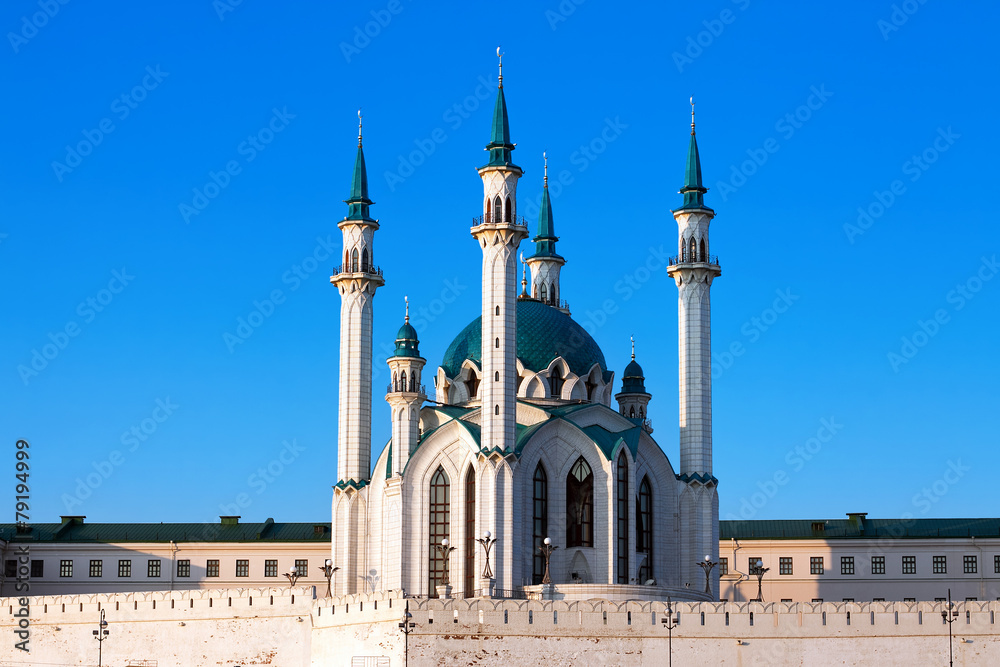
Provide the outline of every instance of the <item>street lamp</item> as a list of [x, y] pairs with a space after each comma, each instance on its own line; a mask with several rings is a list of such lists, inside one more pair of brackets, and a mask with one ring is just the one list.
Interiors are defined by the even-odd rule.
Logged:
[[408, 665], [408, 635], [414, 631], [415, 623], [411, 621], [412, 615], [408, 610], [409, 599], [407, 600], [404, 614], [402, 620], [398, 625], [404, 634], [404, 665]]
[[952, 624], [958, 616], [959, 612], [953, 609], [953, 604], [951, 598], [950, 587], [948, 590], [948, 597], [947, 608], [941, 612], [941, 616], [946, 623], [948, 623], [949, 633], [949, 667], [953, 667], [952, 640]]
[[549, 571], [549, 565], [551, 554], [559, 547], [552, 545], [550, 537], [546, 537], [543, 541], [543, 545], [538, 549], [545, 558], [545, 566], [544, 575], [542, 580], [542, 584], [545, 585], [551, 584], [551, 581]]
[[668, 631], [668, 667], [672, 667], [672, 631], [677, 625], [674, 619], [672, 609], [670, 596], [668, 596], [667, 608], [666, 612], [667, 616], [662, 619], [661, 622]]
[[490, 553], [492, 546], [496, 543], [496, 538], [492, 538], [490, 531], [485, 531], [483, 537], [475, 540], [482, 545], [485, 551], [485, 565], [482, 577], [488, 579], [493, 579], [493, 574], [490, 563]]
[[450, 553], [456, 549], [455, 547], [451, 546], [447, 537], [442, 539], [442, 540], [440, 545], [435, 545], [439, 552], [444, 562], [443, 567], [443, 576], [441, 581], [441, 585], [446, 586], [450, 585], [449, 578], [449, 569]]
[[328, 581], [328, 585], [326, 594], [327, 598], [332, 596], [331, 587], [331, 581], [334, 574], [336, 572], [341, 568], [337, 567], [333, 567], [331, 559], [327, 559], [324, 565], [319, 567], [319, 568]]
[[100, 613], [99, 628], [100, 629], [92, 631], [99, 644], [99, 667], [102, 665], [102, 651], [103, 641], [108, 638], [109, 632], [107, 629], [108, 624], [105, 618], [105, 611], [103, 608]]
[[288, 569], [290, 570], [284, 575], [289, 581], [290, 585], [290, 589], [295, 586], [296, 581], [301, 577], [298, 570], [294, 565]]
[[710, 555], [705, 555], [704, 560], [698, 563], [698, 564], [705, 572], [706, 581], [705, 592], [711, 594], [710, 579], [712, 570], [718, 563], [712, 561]]
[[769, 571], [769, 568], [764, 568], [762, 559], [758, 559], [755, 565], [750, 568], [750, 574], [756, 576], [758, 579], [758, 593], [756, 598], [750, 601], [764, 602], [762, 594], [762, 580], [765, 573]]

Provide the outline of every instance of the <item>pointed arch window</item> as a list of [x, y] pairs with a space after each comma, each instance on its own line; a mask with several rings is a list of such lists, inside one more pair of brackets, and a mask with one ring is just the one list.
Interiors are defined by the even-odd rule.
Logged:
[[440, 550], [436, 548], [444, 538], [449, 537], [450, 529], [450, 484], [445, 472], [440, 465], [432, 477], [429, 492], [429, 505], [430, 509], [429, 518], [429, 593], [430, 597], [436, 597], [436, 586], [440, 584], [444, 574], [445, 562]]
[[631, 405], [629, 413], [629, 418], [635, 418], [636, 416], [635, 407]]
[[474, 467], [470, 464], [465, 481], [465, 545], [464, 580], [465, 586], [464, 597], [473, 597], [475, 593], [475, 570], [476, 540], [476, 480]]
[[539, 299], [544, 303], [548, 303], [548, 292], [545, 284], [540, 285], [540, 294]]
[[394, 371], [393, 374], [393, 389], [397, 391], [399, 390], [398, 375], [398, 373]]
[[700, 259], [703, 263], [708, 261], [708, 257], [707, 257], [705, 240], [703, 238], [700, 242]]
[[689, 256], [688, 261], [696, 261], [696, 242], [694, 237], [692, 236], [690, 240], [689, 247]]
[[498, 336], [495, 340], [495, 348], [498, 349], [499, 349], [500, 345], [499, 344], [499, 340]]
[[580, 457], [573, 466], [566, 480], [567, 524], [567, 547], [593, 547], [593, 504], [594, 482], [592, 470], [584, 458]]
[[471, 400], [475, 399], [477, 395], [480, 382], [478, 375], [474, 372], [470, 371], [468, 378], [465, 382], [466, 387], [469, 398]]
[[346, 249], [345, 248], [344, 269], [345, 271], [349, 270], [350, 264], [350, 251]]
[[499, 381], [500, 380], [500, 376], [499, 371], [495, 371], [495, 381]]
[[485, 220], [486, 223], [489, 224], [491, 220], [491, 207], [489, 198], [486, 198], [484, 202]]
[[561, 374], [561, 372], [558, 366], [555, 366], [549, 376], [550, 394], [552, 398], [560, 398], [564, 384], [564, 380]]
[[500, 309], [498, 304], [495, 308], [495, 316], [499, 316], [500, 314]]
[[512, 210], [510, 197], [507, 197], [505, 203], [505, 207], [504, 222], [512, 222]]
[[407, 390], [407, 375], [405, 370], [401, 372], [400, 380], [400, 384], [402, 392]]
[[494, 223], [500, 223], [503, 219], [502, 204], [499, 195], [497, 195], [494, 200], [493, 211], [493, 219]]
[[643, 584], [647, 581], [654, 578], [653, 569], [653, 498], [652, 491], [648, 476], [644, 476], [640, 486], [636, 502], [636, 551], [645, 556], [638, 572], [638, 583]]
[[369, 268], [369, 256], [368, 251], [366, 248], [362, 250], [361, 269], [362, 272], [367, 272]]
[[617, 583], [622, 584], [629, 584], [629, 542], [630, 526], [629, 515], [630, 497], [628, 491], [628, 461], [623, 450], [617, 459], [616, 474], [617, 537]]
[[351, 272], [358, 272], [359, 268], [359, 254], [356, 248], [352, 251]]
[[539, 463], [535, 470], [533, 478], [533, 522], [532, 526], [533, 542], [533, 562], [532, 581], [534, 585], [541, 584], [544, 573], [545, 559], [539, 550], [543, 543], [544, 538], [548, 535], [548, 500], [547, 475], [541, 463]]

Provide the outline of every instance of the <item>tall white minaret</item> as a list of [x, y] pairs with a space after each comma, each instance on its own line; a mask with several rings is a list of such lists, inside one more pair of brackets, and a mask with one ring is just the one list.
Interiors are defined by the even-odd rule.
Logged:
[[422, 370], [426, 360], [420, 356], [417, 332], [409, 323], [408, 306], [407, 300], [405, 320], [396, 337], [394, 354], [387, 359], [390, 370], [391, 380], [387, 391], [386, 400], [390, 405], [392, 418], [392, 454], [389, 464], [393, 476], [401, 476], [409, 458], [419, 443], [419, 414], [422, 403], [426, 398], [421, 376]]
[[483, 252], [482, 277], [482, 378], [480, 392], [482, 397], [481, 446], [487, 450], [512, 451], [515, 442], [516, 394], [516, 260], [519, 243], [528, 236], [527, 227], [516, 216], [516, 187], [523, 170], [511, 162], [511, 151], [515, 148], [510, 139], [508, 119], [502, 83], [501, 69], [490, 142], [486, 147], [490, 157], [489, 162], [478, 169], [484, 188], [483, 214], [470, 230]]
[[[716, 212], [704, 204], [703, 196], [707, 189], [703, 185], [695, 129], [694, 104], [692, 97], [691, 133], [684, 185], [680, 191], [684, 196], [683, 205], [672, 213], [678, 225], [678, 255], [670, 260], [668, 272], [678, 286], [680, 442], [679, 478], [689, 487], [681, 493], [682, 548], [681, 569], [682, 583], [696, 584], [703, 575], [697, 564], [707, 555], [717, 561], [718, 547], [718, 513], [717, 482], [712, 473], [712, 425], [710, 288], [713, 280], [722, 273], [716, 257], [710, 254], [709, 225]], [[714, 595], [718, 596], [718, 575], [716, 569], [714, 580]]]
[[568, 308], [562, 298], [560, 283], [560, 271], [566, 260], [555, 252], [555, 244], [558, 240], [554, 233], [553, 215], [548, 191], [547, 164], [547, 155], [543, 153], [544, 164], [543, 193], [539, 214], [538, 233], [532, 240], [535, 244], [536, 252], [525, 260], [531, 270], [531, 297], [549, 305], [560, 309], [569, 314]]
[[329, 280], [338, 288], [342, 299], [340, 333], [338, 451], [338, 487], [353, 486], [357, 488], [370, 479], [372, 371], [372, 337], [373, 303], [376, 289], [384, 284], [381, 272], [374, 264], [373, 235], [379, 228], [378, 221], [369, 216], [369, 206], [374, 203], [369, 199], [366, 169], [362, 145], [360, 110], [358, 148], [348, 205], [348, 215], [337, 225], [342, 231], [344, 250], [344, 263]]

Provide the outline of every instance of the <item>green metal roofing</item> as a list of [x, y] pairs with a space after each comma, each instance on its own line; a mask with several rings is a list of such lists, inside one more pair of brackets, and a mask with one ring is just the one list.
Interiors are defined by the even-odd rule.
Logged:
[[395, 341], [395, 350], [393, 356], [398, 357], [420, 357], [418, 346], [419, 343], [416, 330], [409, 324], [409, 318], [407, 317], [404, 323], [397, 333]]
[[[862, 519], [804, 520], [740, 520], [720, 521], [720, 539], [738, 539], [743, 540], [762, 539], [861, 539], [880, 538], [911, 539], [989, 537], [1000, 537], [1000, 518], [910, 519]], [[813, 530], [822, 524], [822, 530]]]
[[634, 358], [631, 361], [626, 367], [623, 373], [623, 380], [622, 393], [646, 393], [644, 382], [644, 374], [641, 366], [637, 363]]
[[491, 129], [490, 143], [486, 147], [490, 153], [490, 159], [487, 166], [514, 166], [511, 160], [511, 151], [516, 147], [511, 143], [507, 110], [502, 83], [498, 89]]
[[351, 191], [348, 199], [343, 201], [349, 205], [348, 214], [345, 219], [350, 220], [372, 220], [369, 215], [369, 206], [374, 203], [368, 198], [368, 186], [366, 168], [362, 145], [359, 141], [355, 165], [352, 177]]
[[686, 166], [684, 184], [680, 191], [684, 196], [683, 206], [678, 210], [689, 209], [706, 209], [703, 197], [708, 188], [703, 187], [699, 152], [693, 123]]
[[558, 240], [554, 233], [554, 227], [553, 218], [548, 188], [546, 183], [543, 189], [543, 194], [539, 214], [538, 233], [532, 240], [535, 244], [536, 251], [532, 257], [551, 257], [562, 258], [555, 252], [555, 244]]
[[64, 523], [41, 523], [31, 524], [29, 533], [17, 533], [16, 524], [0, 524], [0, 539], [19, 542], [79, 542], [102, 543], [133, 542], [272, 542], [330, 542], [330, 522], [296, 523], [278, 523], [268, 519], [263, 522], [230, 524], [206, 523], [81, 523], [77, 520], [71, 520]]
[[[536, 372], [545, 369], [557, 356], [562, 356], [576, 375], [585, 375], [596, 362], [606, 375], [607, 367], [604, 356], [600, 348], [587, 331], [569, 316], [554, 307], [532, 300], [520, 300], [516, 302], [517, 326], [517, 356], [525, 367]], [[458, 376], [463, 361], [470, 359], [481, 367], [482, 356], [481, 321], [480, 316], [462, 330], [449, 346], [441, 364], [449, 378]]]

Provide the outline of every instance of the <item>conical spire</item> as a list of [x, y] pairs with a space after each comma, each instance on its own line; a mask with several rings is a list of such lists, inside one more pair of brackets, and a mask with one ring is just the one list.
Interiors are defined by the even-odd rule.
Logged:
[[558, 239], [554, 233], [554, 225], [547, 180], [547, 155], [543, 152], [544, 167], [543, 188], [543, 193], [539, 212], [538, 233], [532, 240], [536, 245], [536, 251], [533, 257], [559, 257], [555, 250], [555, 244]]
[[694, 101], [691, 97], [691, 132], [688, 155], [686, 164], [684, 184], [680, 191], [684, 196], [683, 204], [680, 210], [687, 209], [706, 209], [702, 195], [708, 190], [703, 186], [699, 154], [695, 130], [695, 124]]
[[510, 140], [510, 135], [508, 117], [502, 82], [502, 54], [498, 46], [497, 54], [500, 59], [500, 70], [498, 90], [494, 111], [491, 131], [490, 142], [485, 148], [490, 151], [490, 160], [487, 166], [497, 166], [512, 165], [511, 158], [511, 152], [515, 147]]
[[352, 181], [349, 199], [344, 201], [349, 205], [349, 212], [345, 219], [358, 220], [371, 220], [368, 207], [374, 203], [368, 197], [368, 188], [367, 175], [362, 143], [362, 116], [359, 108], [358, 114], [359, 122], [358, 147], [355, 165], [352, 177]]

